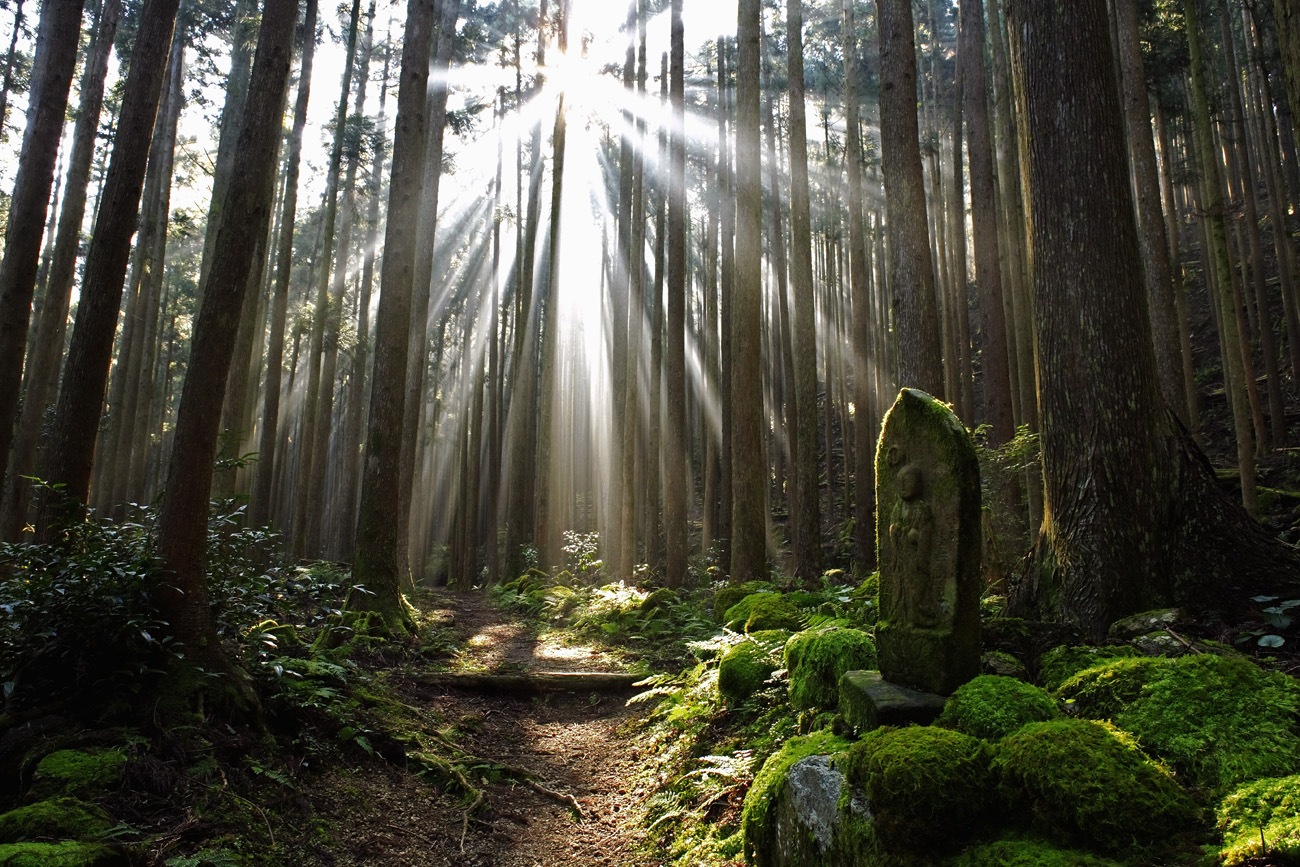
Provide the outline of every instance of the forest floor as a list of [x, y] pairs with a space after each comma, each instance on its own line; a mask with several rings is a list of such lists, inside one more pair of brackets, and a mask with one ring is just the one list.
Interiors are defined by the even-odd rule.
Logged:
[[[643, 758], [632, 728], [648, 705], [625, 706], [629, 693], [561, 692], [534, 697], [419, 684], [396, 673], [387, 684], [410, 706], [428, 709], [454, 725], [463, 738], [457, 747], [494, 765], [527, 771], [539, 786], [509, 780], [483, 784], [483, 800], [468, 817], [466, 800], [429, 785], [405, 769], [370, 764], [354, 772], [345, 769], [319, 777], [302, 795], [311, 803], [311, 811], [330, 828], [331, 844], [319, 853], [323, 863], [342, 865], [394, 865], [534, 867], [538, 865], [648, 865], [635, 808], [645, 798], [650, 782], [638, 779]], [[525, 673], [544, 671], [620, 671], [622, 664], [588, 645], [561, 643], [557, 633], [538, 635], [533, 627], [494, 607], [482, 592], [442, 593], [421, 603], [434, 606], [434, 617], [454, 627], [461, 648], [448, 659], [452, 672]], [[562, 801], [569, 795], [580, 805], [582, 814]]]

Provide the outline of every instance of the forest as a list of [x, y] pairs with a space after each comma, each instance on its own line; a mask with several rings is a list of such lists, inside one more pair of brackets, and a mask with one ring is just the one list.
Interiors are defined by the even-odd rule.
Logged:
[[1300, 114], [1300, 0], [340, 0], [0, 0], [0, 867], [601, 864], [903, 867], [1300, 865]]

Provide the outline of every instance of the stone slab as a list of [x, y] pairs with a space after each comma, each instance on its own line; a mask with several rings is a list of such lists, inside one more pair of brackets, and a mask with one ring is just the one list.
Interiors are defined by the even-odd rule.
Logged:
[[852, 727], [861, 733], [886, 725], [899, 726], [912, 724], [928, 725], [938, 718], [947, 700], [941, 695], [910, 688], [886, 681], [879, 671], [849, 671], [840, 680], [839, 712]]

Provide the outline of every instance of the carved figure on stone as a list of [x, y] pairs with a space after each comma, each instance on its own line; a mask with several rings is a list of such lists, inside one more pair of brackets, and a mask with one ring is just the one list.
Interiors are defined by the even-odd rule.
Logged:
[[902, 593], [898, 595], [896, 609], [892, 618], [916, 626], [933, 628], [944, 620], [942, 585], [943, 577], [934, 575], [931, 562], [934, 545], [935, 522], [933, 512], [924, 495], [924, 472], [918, 465], [906, 464], [899, 469], [895, 481], [897, 494], [888, 531], [893, 543], [894, 558], [893, 569], [900, 579]]

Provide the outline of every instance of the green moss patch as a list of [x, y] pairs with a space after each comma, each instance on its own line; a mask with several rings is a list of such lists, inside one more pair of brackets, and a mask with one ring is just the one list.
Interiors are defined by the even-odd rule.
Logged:
[[1140, 655], [1136, 649], [1127, 645], [1114, 645], [1110, 646], [1059, 646], [1044, 653], [1040, 660], [1040, 681], [1045, 690], [1056, 691], [1068, 680], [1082, 671], [1115, 659], [1136, 657]]
[[1138, 698], [1147, 682], [1158, 676], [1160, 672], [1173, 664], [1172, 660], [1161, 658], [1135, 657], [1104, 661], [1081, 671], [1066, 680], [1057, 691], [1059, 697], [1074, 704], [1074, 710], [1078, 715], [1092, 719], [1110, 719]]
[[1300, 683], [1284, 674], [1264, 671], [1246, 659], [1203, 655], [1182, 657], [1163, 668], [1142, 689], [1137, 699], [1114, 717], [1117, 726], [1136, 735], [1143, 747], [1168, 763], [1190, 783], [1220, 792], [1251, 779], [1288, 775], [1300, 767]]
[[66, 794], [76, 794], [105, 789], [115, 785], [120, 779], [127, 758], [117, 750], [92, 751], [70, 750], [61, 750], [49, 754], [38, 763], [33, 779], [32, 792], [35, 797], [47, 797]]
[[[662, 607], [670, 606], [677, 601], [677, 592], [671, 588], [659, 588], [649, 593], [641, 603], [640, 610], [645, 613], [650, 613]], [[570, 589], [569, 596], [573, 595]]]
[[1219, 855], [1225, 865], [1234, 865], [1250, 858], [1272, 855], [1284, 858], [1291, 862], [1300, 862], [1300, 774], [1287, 777], [1262, 779], [1241, 786], [1223, 799], [1216, 812], [1217, 826], [1225, 843]]
[[877, 730], [854, 746], [843, 763], [849, 782], [865, 790], [879, 836], [890, 847], [932, 849], [940, 840], [944, 844], [956, 843], [988, 810], [993, 783], [988, 745], [973, 737], [943, 728], [913, 726], [905, 728]]
[[741, 822], [746, 864], [764, 863], [774, 850], [774, 808], [782, 793], [790, 766], [804, 758], [816, 755], [838, 755], [849, 747], [849, 742], [825, 730], [807, 736], [790, 738], [779, 751], [769, 757], [755, 777], [747, 793], [743, 804]]
[[951, 863], [950, 867], [1119, 867], [1117, 862], [1076, 850], [1062, 849], [1047, 843], [1030, 840], [1000, 840], [969, 849]]
[[727, 613], [730, 609], [747, 596], [770, 589], [770, 585], [766, 582], [746, 582], [738, 584], [730, 584], [718, 589], [713, 598], [713, 611], [716, 619], [725, 623]]
[[728, 627], [739, 631], [752, 632], [770, 630], [796, 630], [801, 627], [803, 616], [797, 607], [785, 595], [775, 592], [762, 592], [748, 595], [726, 611], [724, 622]]
[[1126, 851], [1136, 845], [1158, 842], [1189, 826], [1198, 816], [1195, 806], [1166, 770], [1148, 758], [1110, 725], [1086, 720], [1063, 720], [1030, 724], [1002, 741], [992, 764], [1000, 779], [999, 786], [1013, 813], [1026, 814], [1040, 831], [1064, 843], [1111, 853]]
[[101, 838], [112, 828], [112, 821], [104, 810], [71, 797], [63, 797], [37, 802], [0, 815], [0, 841], [5, 843], [46, 838], [70, 837], [84, 840]]
[[121, 863], [120, 857], [110, 848], [101, 844], [70, 841], [55, 843], [21, 843], [0, 845], [0, 867], [101, 867]]
[[767, 648], [759, 642], [745, 639], [724, 653], [719, 662], [718, 683], [719, 694], [735, 701], [743, 701], [759, 689], [778, 666]]
[[992, 741], [1008, 736], [1030, 722], [1042, 722], [1060, 718], [1062, 714], [1053, 698], [1041, 689], [1009, 677], [993, 675], [983, 675], [968, 682], [957, 689], [948, 701], [938, 722], [972, 736]]
[[790, 701], [795, 709], [802, 710], [815, 707], [833, 708], [838, 700], [840, 679], [846, 671], [875, 668], [876, 662], [876, 647], [870, 636], [858, 630], [836, 627], [831, 627], [800, 632], [791, 637], [785, 647], [785, 659], [790, 678]]

